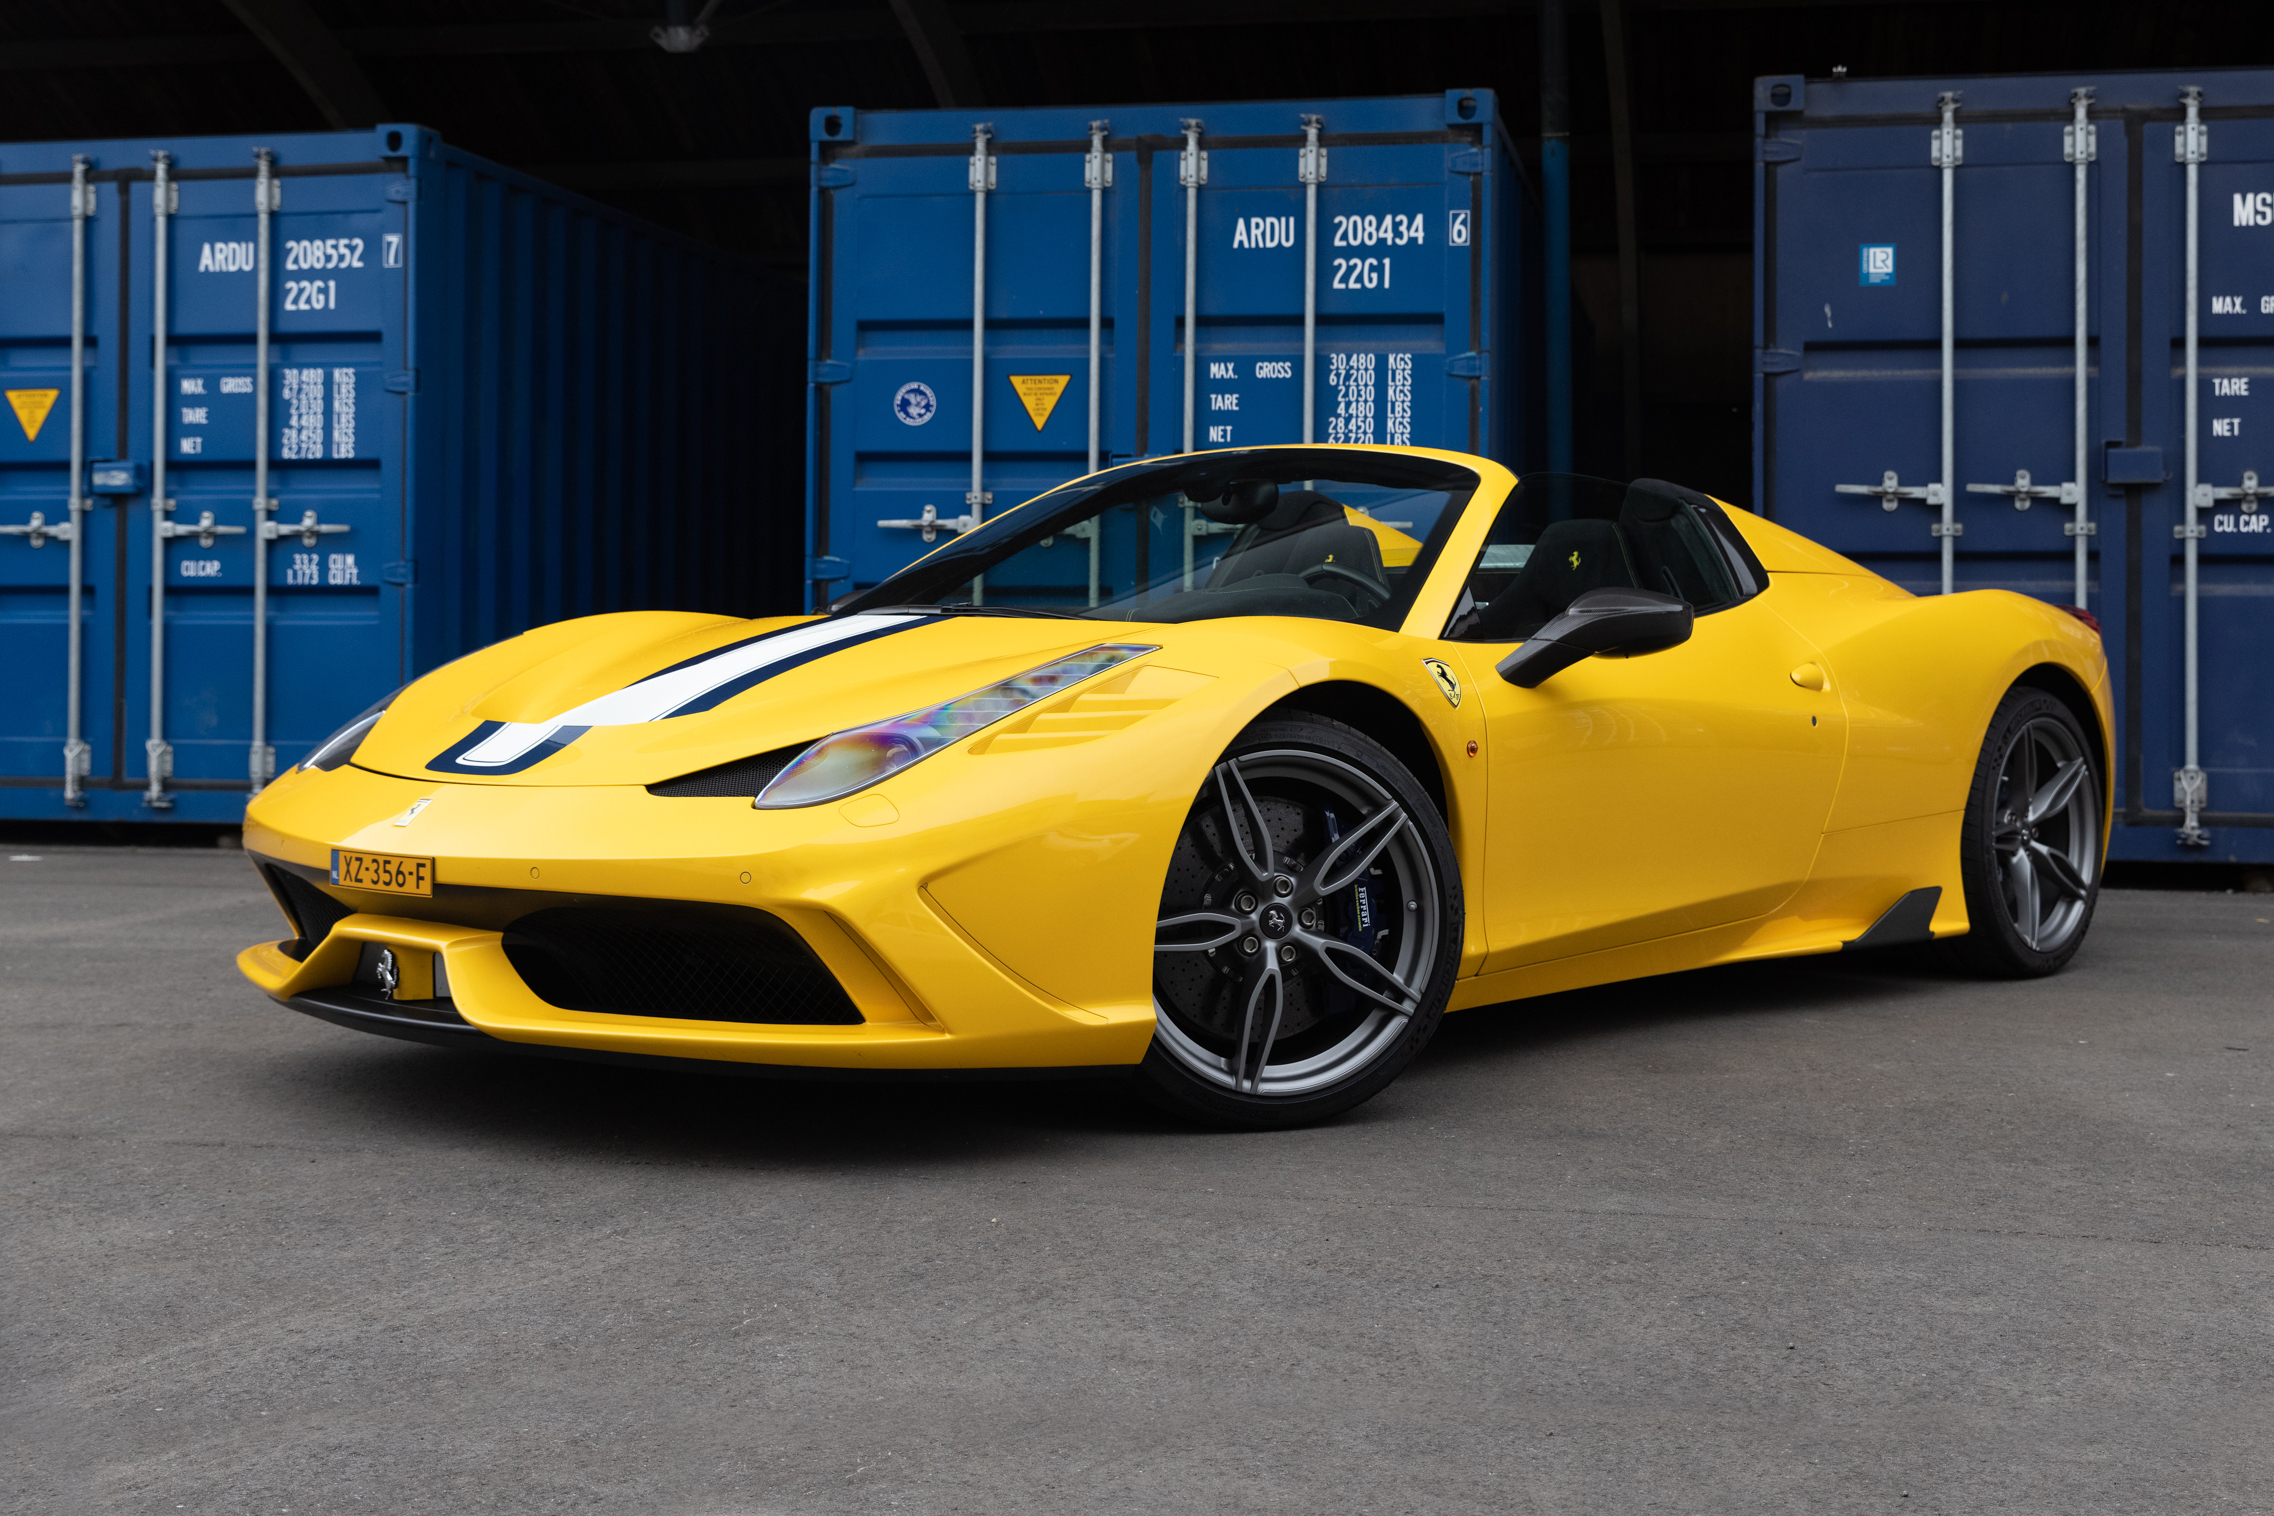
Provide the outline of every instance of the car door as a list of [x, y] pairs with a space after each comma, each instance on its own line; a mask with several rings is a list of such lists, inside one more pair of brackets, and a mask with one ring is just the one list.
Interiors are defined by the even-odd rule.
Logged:
[[[1764, 915], [1791, 897], [1809, 873], [1845, 755], [1845, 721], [1824, 655], [1777, 615], [1764, 575], [1705, 496], [1644, 480], [1632, 486], [1565, 476], [1530, 476], [1510, 495], [1483, 546], [1447, 634], [1485, 708], [1488, 785], [1485, 879], [1488, 972], [1652, 940]], [[1680, 646], [1643, 656], [1587, 658], [1527, 691], [1497, 678], [1493, 665], [1578, 594], [1597, 587], [1637, 587], [1679, 595], [1698, 610], [1692, 636]]]

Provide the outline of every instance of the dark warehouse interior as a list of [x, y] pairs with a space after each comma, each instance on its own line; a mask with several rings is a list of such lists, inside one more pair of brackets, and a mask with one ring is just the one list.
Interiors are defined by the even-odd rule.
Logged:
[[[965, 110], [1166, 100], [1325, 98], [1494, 88], [1528, 167], [1538, 163], [1542, 7], [1499, 0], [821, 0], [264, 0], [46, 0], [0, 11], [0, 141], [303, 131], [415, 120], [460, 145], [800, 279], [807, 256], [806, 118], [816, 104]], [[2236, 66], [2262, 62], [2274, 34], [2262, 5], [2215, 0], [2168, 6], [1944, 0], [1899, 4], [1825, 0], [1575, 0], [1565, 9], [1572, 168], [1578, 468], [1686, 479], [1729, 499], [1746, 500], [1752, 192], [1752, 78], [1773, 72], [1864, 77]], [[1618, 147], [1631, 153], [1631, 237], [1640, 298], [1631, 345], [1622, 339]], [[1629, 448], [1625, 374], [1630, 350], [1639, 380], [1640, 424]]]

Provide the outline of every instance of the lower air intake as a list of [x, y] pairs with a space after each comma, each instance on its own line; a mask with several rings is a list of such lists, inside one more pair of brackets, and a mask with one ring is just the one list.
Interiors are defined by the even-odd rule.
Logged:
[[853, 1025], [864, 1020], [840, 985], [795, 932], [771, 914], [749, 908], [677, 903], [647, 908], [620, 906], [566, 906], [542, 910], [516, 920], [504, 933], [504, 950], [530, 991], [554, 1007], [586, 1012], [760, 1024]]

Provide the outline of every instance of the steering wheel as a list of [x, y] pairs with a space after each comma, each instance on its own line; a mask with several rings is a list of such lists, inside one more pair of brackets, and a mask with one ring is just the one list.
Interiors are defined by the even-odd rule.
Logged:
[[1371, 604], [1360, 604], [1356, 608], [1361, 615], [1377, 609], [1391, 598], [1389, 590], [1373, 578], [1338, 563], [1324, 562], [1302, 570], [1299, 576], [1308, 583], [1317, 578], [1339, 579], [1359, 588], [1371, 597]]

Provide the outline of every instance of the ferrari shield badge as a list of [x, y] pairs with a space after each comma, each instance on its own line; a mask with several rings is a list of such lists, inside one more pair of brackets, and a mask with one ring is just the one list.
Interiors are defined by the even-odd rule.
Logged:
[[1433, 657], [1422, 661], [1440, 690], [1455, 708], [1461, 703], [1462, 690], [1458, 678], [1447, 664]]

